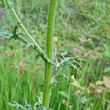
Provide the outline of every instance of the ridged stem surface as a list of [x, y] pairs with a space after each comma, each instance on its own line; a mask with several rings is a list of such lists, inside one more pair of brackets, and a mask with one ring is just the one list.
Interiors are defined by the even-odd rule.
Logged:
[[[57, 0], [50, 0], [50, 6], [49, 10], [48, 23], [47, 38], [47, 55], [50, 60], [53, 61], [53, 36], [54, 28], [55, 16], [56, 4]], [[51, 85], [52, 71], [52, 67], [53, 65], [47, 62], [46, 63], [45, 77], [44, 86], [43, 101], [43, 106], [48, 107], [49, 107], [50, 98], [51, 90]]]

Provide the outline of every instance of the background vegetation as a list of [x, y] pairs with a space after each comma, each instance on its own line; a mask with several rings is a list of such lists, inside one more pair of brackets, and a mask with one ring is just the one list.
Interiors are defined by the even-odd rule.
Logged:
[[[52, 108], [55, 110], [110, 110], [110, 79], [109, 81], [110, 73], [110, 10], [110, 1], [108, 0], [58, 0], [56, 14], [55, 28], [54, 41], [54, 45], [57, 49], [57, 54], [64, 52], [68, 52], [68, 56], [80, 57], [86, 60], [86, 62], [82, 64], [84, 69], [85, 70], [80, 70], [78, 75], [74, 75], [75, 79], [73, 77], [73, 71], [67, 67], [64, 68], [59, 71], [60, 76], [61, 75], [65, 77], [59, 77], [57, 81], [59, 84], [52, 89], [52, 94], [50, 106]], [[44, 63], [41, 58], [37, 56], [36, 52], [32, 51], [28, 48], [18, 41], [10, 41], [6, 39], [6, 37], [1, 36], [0, 39], [0, 110], [14, 110], [16, 109], [11, 107], [6, 103], [10, 102], [15, 101], [23, 105], [25, 100], [30, 104], [34, 106], [42, 90], [44, 75]], [[33, 35], [35, 40], [38, 41], [41, 46], [45, 51], [46, 39], [46, 30], [49, 5], [49, 0], [13, 0], [17, 12], [24, 24], [32, 35]], [[6, 3], [2, 0], [0, 2], [0, 30], [4, 29], [7, 32], [11, 32], [14, 27], [16, 22], [11, 14], [9, 10], [6, 10]], [[21, 32], [20, 28], [18, 32]]]

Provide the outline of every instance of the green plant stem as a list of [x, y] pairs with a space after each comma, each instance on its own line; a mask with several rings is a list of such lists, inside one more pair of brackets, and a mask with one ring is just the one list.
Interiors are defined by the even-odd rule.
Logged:
[[43, 51], [40, 47], [32, 37], [26, 29], [24, 25], [22, 23], [15, 11], [12, 5], [9, 0], [6, 0], [7, 4], [11, 11], [16, 20], [21, 27], [22, 29], [32, 42], [33, 43], [34, 43], [36, 47], [39, 51], [40, 52], [42, 53]]
[[[50, 60], [53, 61], [53, 32], [54, 28], [55, 14], [57, 0], [50, 0], [50, 6], [49, 10], [48, 23], [47, 38], [47, 55]], [[44, 86], [43, 101], [43, 106], [48, 107], [49, 107], [50, 96], [51, 92], [51, 84], [52, 70], [52, 64], [51, 64], [47, 62], [46, 63], [45, 77]]]
[[45, 53], [36, 42], [26, 29], [24, 25], [22, 23], [15, 11], [12, 5], [9, 0], [6, 0], [6, 2], [12, 13], [18, 23], [18, 24], [22, 29], [31, 41], [35, 46], [36, 50], [44, 61], [49, 63], [54, 64], [48, 57]]

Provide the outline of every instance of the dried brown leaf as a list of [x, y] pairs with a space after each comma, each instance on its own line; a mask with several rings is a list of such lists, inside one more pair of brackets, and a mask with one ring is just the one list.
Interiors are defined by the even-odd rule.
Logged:
[[105, 87], [110, 88], [110, 81], [107, 77], [106, 74], [103, 78], [103, 80]]

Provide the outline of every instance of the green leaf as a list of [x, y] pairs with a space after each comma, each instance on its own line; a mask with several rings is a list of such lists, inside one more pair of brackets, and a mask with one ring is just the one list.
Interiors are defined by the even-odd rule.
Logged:
[[110, 45], [104, 44], [105, 51], [103, 55], [103, 58], [110, 58]]
[[66, 57], [64, 56], [68, 53], [66, 52], [64, 52], [60, 54], [61, 58], [59, 58], [59, 62], [57, 62], [57, 68], [68, 66], [71, 68], [73, 68], [75, 72], [75, 74], [78, 74], [78, 70], [80, 69], [84, 69], [83, 68], [80, 63], [83, 61], [85, 61], [85, 60], [75, 57]]
[[104, 70], [105, 73], [110, 72], [110, 67], [106, 67]]
[[49, 59], [45, 52], [40, 52], [36, 46], [34, 46], [36, 45], [32, 43], [25, 39], [25, 38], [19, 35], [22, 33], [17, 33], [17, 28], [18, 30], [19, 25], [16, 25], [13, 30], [11, 35], [11, 33], [8, 33], [4, 32], [4, 28], [0, 28], [0, 36], [3, 36], [4, 35], [11, 40], [11, 39], [18, 40], [25, 44], [27, 46], [25, 47], [31, 48], [38, 52], [38, 53], [44, 61], [48, 61], [46, 62], [50, 63], [54, 65], [54, 62]]
[[69, 96], [66, 92], [62, 91], [57, 92], [64, 97], [66, 98], [70, 97]]

